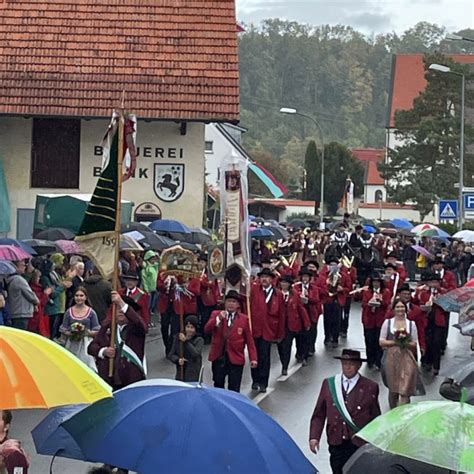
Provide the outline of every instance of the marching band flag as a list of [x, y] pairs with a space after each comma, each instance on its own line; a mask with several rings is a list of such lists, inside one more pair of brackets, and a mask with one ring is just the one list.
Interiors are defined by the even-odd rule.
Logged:
[[223, 159], [220, 168], [220, 177], [221, 222], [227, 227], [227, 234], [226, 249], [227, 261], [224, 263], [226, 268], [236, 263], [245, 273], [245, 281], [250, 277], [251, 269], [249, 256], [250, 252], [250, 244], [248, 224], [248, 182], [247, 178], [248, 162], [233, 150], [230, 154]]
[[118, 178], [119, 117], [115, 112], [104, 139], [104, 151], [103, 168], [95, 189], [87, 208], [78, 234], [75, 239], [81, 246], [85, 253], [93, 262], [104, 278], [108, 279], [112, 277], [115, 263], [115, 246], [120, 244], [117, 240], [117, 222], [118, 192], [119, 183]]
[[346, 212], [350, 214], [354, 213], [354, 184], [349, 176], [345, 184], [343, 195], [341, 200], [340, 207]]

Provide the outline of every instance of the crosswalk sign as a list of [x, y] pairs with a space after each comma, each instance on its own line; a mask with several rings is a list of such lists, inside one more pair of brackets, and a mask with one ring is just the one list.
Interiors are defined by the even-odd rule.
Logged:
[[457, 219], [459, 214], [458, 209], [458, 200], [439, 200], [439, 219]]

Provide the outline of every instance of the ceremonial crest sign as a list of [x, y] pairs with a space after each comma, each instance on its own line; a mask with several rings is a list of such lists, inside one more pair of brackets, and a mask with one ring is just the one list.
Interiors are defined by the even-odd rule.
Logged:
[[156, 163], [154, 166], [154, 182], [153, 180], [154, 191], [157, 197], [161, 200], [167, 202], [173, 202], [180, 198], [184, 190], [185, 168], [185, 164], [166, 164]]

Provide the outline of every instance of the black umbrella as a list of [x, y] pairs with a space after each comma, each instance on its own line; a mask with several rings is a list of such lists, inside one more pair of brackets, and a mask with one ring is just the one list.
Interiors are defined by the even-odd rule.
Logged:
[[466, 387], [474, 385], [474, 355], [469, 355], [465, 356], [456, 356], [452, 359], [452, 363], [449, 364], [441, 370], [441, 375], [453, 379], [460, 384]]
[[366, 444], [354, 453], [344, 466], [343, 471], [344, 474], [401, 474], [447, 474], [451, 472], [449, 470], [386, 452], [370, 444]]
[[297, 219], [293, 219], [287, 223], [287, 227], [297, 228], [302, 229], [310, 226], [310, 225], [306, 220], [295, 218]]
[[289, 233], [286, 229], [281, 226], [275, 226], [271, 225], [273, 226], [264, 226], [264, 228], [268, 229], [274, 234], [277, 239], [287, 240], [288, 239], [290, 234]]
[[140, 233], [146, 232], [150, 232], [150, 230], [148, 226], [142, 223], [136, 222], [129, 222], [129, 223], [121, 225], [121, 234], [134, 231], [142, 232]]
[[149, 249], [161, 251], [172, 246], [176, 244], [175, 241], [164, 236], [156, 234], [148, 230], [149, 231], [139, 231], [144, 237], [144, 239], [140, 239], [139, 242], [147, 251]]
[[41, 256], [44, 255], [60, 252], [62, 252], [60, 248], [53, 242], [48, 240], [36, 239], [31, 239], [22, 241], [24, 242], [35, 250], [37, 254]]
[[397, 229], [397, 228], [393, 223], [388, 221], [385, 221], [378, 224], [379, 229], [380, 228]]
[[37, 239], [47, 240], [51, 241], [62, 240], [70, 240], [74, 239], [75, 235], [72, 231], [64, 228], [48, 228], [39, 232], [35, 237]]

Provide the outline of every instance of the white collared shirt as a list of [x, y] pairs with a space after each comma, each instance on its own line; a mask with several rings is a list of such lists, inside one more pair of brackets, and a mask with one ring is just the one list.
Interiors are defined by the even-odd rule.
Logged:
[[355, 376], [350, 379], [348, 378], [343, 374], [342, 375], [342, 382], [343, 390], [345, 390], [346, 394], [350, 393], [357, 383], [360, 377], [360, 375], [358, 372]]

